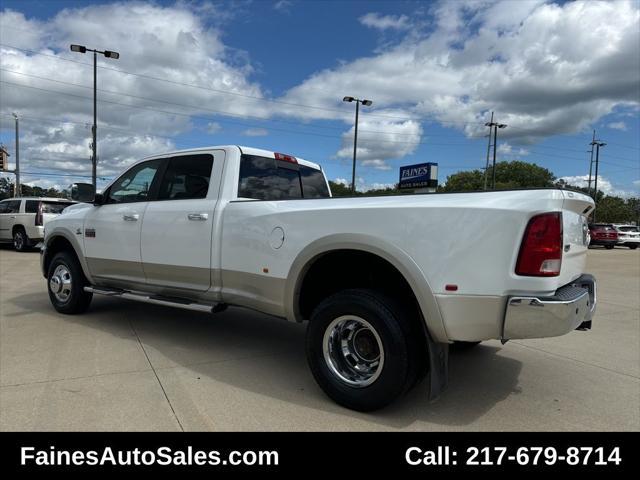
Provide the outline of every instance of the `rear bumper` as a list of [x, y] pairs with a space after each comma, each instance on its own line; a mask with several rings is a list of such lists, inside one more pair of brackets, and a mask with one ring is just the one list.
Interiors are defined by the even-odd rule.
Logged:
[[508, 298], [503, 325], [502, 340], [551, 337], [563, 335], [577, 329], [585, 330], [591, 328], [591, 321], [596, 309], [597, 298], [596, 291], [596, 282], [593, 276], [586, 274], [580, 277], [570, 284], [559, 288], [552, 297], [526, 296], [513, 296]]
[[640, 245], [640, 238], [620, 238], [617, 243], [619, 245], [629, 245], [631, 244]]
[[617, 245], [619, 241], [616, 239], [602, 239], [598, 240], [592, 239], [589, 245], [589, 246], [598, 245], [606, 246], [609, 245]]

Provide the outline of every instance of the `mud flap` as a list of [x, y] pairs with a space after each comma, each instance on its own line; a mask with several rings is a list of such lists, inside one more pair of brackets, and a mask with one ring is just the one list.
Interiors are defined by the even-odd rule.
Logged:
[[430, 334], [426, 332], [428, 346], [429, 362], [429, 371], [428, 375], [429, 387], [429, 401], [435, 401], [448, 385], [448, 370], [449, 348], [449, 344], [436, 342], [432, 339]]

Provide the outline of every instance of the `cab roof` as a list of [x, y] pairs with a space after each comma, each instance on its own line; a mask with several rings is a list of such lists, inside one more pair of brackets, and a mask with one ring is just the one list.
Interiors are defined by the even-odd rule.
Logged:
[[[146, 157], [143, 160], [154, 158], [162, 157], [173, 154], [179, 154], [191, 152], [203, 152], [213, 150], [219, 150], [223, 149], [225, 150], [238, 148], [242, 154], [245, 154], [259, 156], [275, 159], [275, 152], [267, 150], [251, 147], [236, 145], [220, 145], [216, 146], [201, 147], [165, 152]], [[283, 152], [282, 153], [294, 156], [299, 164], [307, 166], [318, 170], [322, 170], [321, 166], [318, 164], [290, 154]]]

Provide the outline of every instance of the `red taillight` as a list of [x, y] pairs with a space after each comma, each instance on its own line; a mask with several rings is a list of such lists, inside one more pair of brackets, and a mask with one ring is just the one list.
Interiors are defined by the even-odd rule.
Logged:
[[516, 275], [533, 276], [559, 276], [561, 267], [563, 235], [562, 228], [562, 214], [558, 212], [536, 215], [528, 223], [520, 249], [516, 269]]
[[278, 160], [296, 164], [298, 163], [296, 158], [290, 155], [283, 154], [281, 153], [274, 153], [276, 161], [277, 160]]
[[36, 214], [35, 221], [35, 225], [38, 226], [42, 226], [43, 224], [43, 203], [39, 202], [38, 206], [38, 210]]

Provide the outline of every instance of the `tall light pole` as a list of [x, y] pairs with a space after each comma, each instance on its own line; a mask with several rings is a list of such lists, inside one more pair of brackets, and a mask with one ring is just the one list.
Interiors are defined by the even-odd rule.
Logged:
[[486, 192], [487, 188], [488, 172], [489, 165], [490, 151], [491, 147], [492, 139], [491, 129], [494, 124], [493, 120], [494, 116], [494, 112], [492, 110], [491, 114], [491, 118], [490, 122], [484, 124], [490, 127], [488, 138], [487, 154], [486, 158], [486, 162], [484, 174], [484, 189]]
[[591, 150], [589, 151], [590, 155], [590, 164], [588, 182], [588, 190], [587, 195], [591, 195], [592, 172], [593, 163], [593, 159], [595, 140], [595, 128], [593, 131], [592, 142], [590, 143], [591, 147]]
[[103, 51], [88, 48], [80, 45], [72, 44], [70, 47], [71, 51], [84, 54], [88, 51], [93, 52], [93, 77], [94, 83], [93, 94], [93, 115], [92, 138], [92, 182], [95, 190], [96, 187], [97, 167], [97, 53], [101, 54], [108, 58], [119, 59], [119, 53], [114, 51], [107, 50]]
[[357, 145], [358, 120], [359, 118], [359, 105], [361, 104], [365, 106], [372, 106], [372, 100], [360, 99], [349, 96], [345, 96], [342, 101], [349, 102], [356, 102], [355, 126], [354, 135], [353, 163], [352, 168], [352, 178], [351, 187], [352, 195], [355, 195], [355, 175], [356, 167]]
[[[493, 144], [493, 154], [492, 177], [492, 189], [495, 190], [496, 182], [496, 165], [497, 143], [497, 132], [498, 128], [502, 129], [507, 127], [507, 125], [499, 123], [493, 121], [493, 111], [490, 123], [489, 121], [484, 125], [490, 127], [490, 136], [491, 134], [491, 128], [493, 128], [493, 137], [494, 135]], [[485, 175], [485, 191], [486, 189], [486, 173]], [[487, 166], [488, 168], [488, 161]]]
[[598, 191], [597, 185], [598, 183], [598, 178], [599, 156], [599, 152], [600, 148], [606, 146], [606, 143], [597, 140], [592, 141], [592, 146], [595, 145], [596, 149], [595, 171], [594, 188], [594, 199], [595, 207], [593, 214], [593, 221], [595, 224], [596, 220], [597, 203]]
[[15, 159], [16, 163], [15, 168], [15, 185], [14, 196], [18, 198], [21, 194], [20, 172], [19, 155], [19, 118], [17, 113], [13, 112], [12, 114], [15, 120]]

